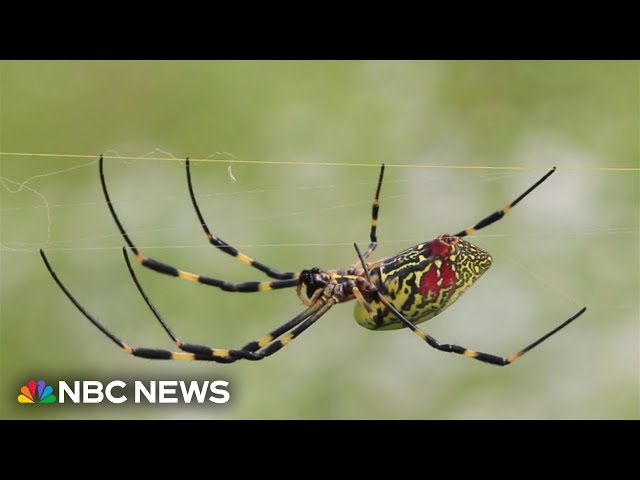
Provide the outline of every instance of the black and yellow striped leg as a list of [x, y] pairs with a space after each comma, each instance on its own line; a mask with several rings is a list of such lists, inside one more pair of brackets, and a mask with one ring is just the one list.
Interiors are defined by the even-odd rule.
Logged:
[[323, 306], [320, 302], [306, 309], [306, 310], [289, 321], [257, 340], [248, 343], [240, 350], [252, 352], [256, 352], [270, 344], [277, 339], [316, 313]]
[[[179, 349], [193, 356], [184, 356], [179, 352], [170, 352], [166, 350], [146, 349], [134, 349], [133, 355], [148, 358], [173, 359], [182, 360], [197, 360], [214, 361], [220, 363], [230, 363], [243, 359], [255, 361], [265, 358], [277, 352], [305, 330], [327, 310], [326, 306], [319, 302], [309, 308], [289, 321], [257, 340], [250, 342], [240, 349], [223, 349], [183, 342], [173, 331], [150, 300], [141, 285], [132, 267], [125, 249], [123, 249], [124, 258], [131, 276], [145, 302], [166, 332], [176, 344]], [[280, 339], [278, 338], [290, 330], [289, 334]]]
[[[385, 165], [382, 163], [380, 171], [379, 178], [372, 206], [371, 226], [370, 235], [370, 243], [362, 256], [365, 261], [377, 247], [377, 229], [379, 210], [379, 198], [384, 176]], [[351, 266], [353, 267], [357, 267], [359, 263], [358, 261]]]
[[206, 223], [198, 205], [194, 191], [192, 181], [190, 170], [190, 162], [188, 158], [186, 160], [186, 171], [189, 191], [191, 200], [201, 225], [210, 243], [214, 246], [218, 248], [223, 252], [235, 258], [243, 263], [251, 266], [261, 271], [271, 278], [282, 280], [296, 278], [300, 275], [296, 272], [281, 272], [266, 265], [248, 256], [229, 244], [219, 237], [211, 233], [210, 229]]
[[506, 215], [509, 211], [547, 179], [550, 176], [555, 172], [556, 167], [554, 167], [539, 180], [522, 194], [515, 200], [500, 210], [494, 212], [473, 226], [461, 231], [454, 235], [457, 237], [464, 237], [472, 234], [483, 228], [484, 228], [496, 222]]
[[449, 344], [441, 344], [433, 337], [429, 335], [411, 322], [388, 301], [380, 293], [378, 295], [379, 300], [383, 303], [395, 314], [397, 318], [433, 348], [446, 352], [454, 353], [466, 356], [492, 365], [503, 366], [509, 365], [529, 351], [571, 323], [586, 311], [586, 307], [584, 307], [573, 316], [551, 331], [521, 350], [507, 357], [503, 357], [481, 352], [474, 351], [461, 346]]
[[274, 354], [300, 335], [311, 326], [330, 309], [338, 302], [333, 297], [325, 301], [320, 301], [315, 305], [305, 311], [306, 317], [303, 322], [294, 328], [286, 335], [280, 339], [274, 341], [263, 349], [253, 354], [256, 358], [248, 358], [251, 360], [260, 360]]
[[143, 266], [160, 273], [207, 285], [214, 286], [229, 292], [255, 292], [294, 287], [298, 282], [296, 278], [293, 278], [268, 282], [251, 282], [233, 283], [206, 276], [184, 271], [167, 264], [145, 256], [137, 248], [127, 233], [115, 211], [108, 192], [104, 174], [103, 158], [101, 155], [99, 165], [101, 183], [106, 202], [113, 218], [120, 232], [137, 259]]
[[[43, 250], [40, 250], [41, 257], [54, 280], [80, 312], [98, 329], [127, 353], [137, 357], [161, 360], [192, 360], [211, 361], [219, 363], [231, 363], [243, 359], [255, 361], [263, 359], [275, 353], [285, 346], [307, 329], [335, 304], [335, 299], [322, 300], [268, 334], [257, 340], [249, 343], [240, 350], [216, 348], [183, 342], [172, 330], [151, 302], [140, 284], [130, 263], [125, 249], [122, 250], [130, 273], [138, 289], [151, 311], [167, 333], [182, 351], [177, 352], [164, 349], [154, 349], [143, 347], [134, 347], [124, 342], [100, 323], [97, 319], [86, 310], [64, 285], [51, 266]], [[291, 332], [279, 339], [287, 331]]]
[[134, 246], [132, 249], [137, 259], [143, 266], [160, 273], [175, 277], [219, 288], [224, 291], [231, 292], [239, 292], [246, 293], [268, 291], [278, 289], [295, 287], [298, 283], [298, 279], [276, 280], [269, 282], [260, 282], [254, 281], [248, 282], [234, 283], [218, 279], [181, 270], [159, 261], [143, 256]]
[[[182, 352], [174, 352], [162, 349], [132, 348], [131, 354], [142, 358], [153, 359], [176, 360], [209, 361], [220, 363], [232, 363], [239, 360], [259, 361], [276, 353], [300, 335], [331, 308], [335, 303], [319, 303], [311, 307], [291, 320], [260, 339], [249, 343], [240, 350], [215, 348], [182, 342], [178, 345]], [[281, 336], [288, 331], [287, 335]]]

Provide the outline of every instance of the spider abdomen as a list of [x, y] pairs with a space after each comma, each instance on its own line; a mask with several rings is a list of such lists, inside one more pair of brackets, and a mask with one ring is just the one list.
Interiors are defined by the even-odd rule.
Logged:
[[[436, 316], [452, 304], [491, 266], [492, 258], [488, 253], [476, 246], [460, 238], [447, 235], [441, 235], [435, 239], [409, 248], [396, 255], [382, 260], [371, 272], [372, 279], [376, 281], [379, 291], [395, 307], [414, 323], [418, 324]], [[375, 312], [373, 318], [360, 304], [356, 305], [354, 313], [357, 322], [363, 327], [374, 330], [392, 330], [406, 327], [384, 304], [373, 298], [369, 301]]]

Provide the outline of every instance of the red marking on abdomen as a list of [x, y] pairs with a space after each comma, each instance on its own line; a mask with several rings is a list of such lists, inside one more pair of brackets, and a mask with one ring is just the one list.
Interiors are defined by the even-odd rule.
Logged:
[[427, 272], [423, 274], [419, 291], [423, 297], [427, 297], [430, 292], [438, 292], [440, 288], [437, 284], [439, 278], [437, 274], [437, 269], [433, 265]]
[[422, 276], [420, 288], [420, 294], [424, 297], [428, 297], [429, 293], [438, 294], [442, 288], [447, 288], [454, 284], [457, 278], [455, 271], [452, 268], [449, 262], [443, 261], [439, 270], [434, 263], [429, 270]]
[[442, 279], [443, 279], [442, 288], [449, 287], [456, 282], [457, 276], [450, 263], [448, 262], [444, 262], [440, 270]]
[[429, 247], [429, 252], [430, 256], [436, 256], [443, 257], [449, 254], [451, 249], [450, 245], [443, 241], [439, 237], [430, 242]]

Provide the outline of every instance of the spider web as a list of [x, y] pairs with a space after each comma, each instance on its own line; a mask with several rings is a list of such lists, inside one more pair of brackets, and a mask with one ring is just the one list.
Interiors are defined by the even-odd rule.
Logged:
[[[317, 176], [297, 172], [301, 178], [292, 183], [270, 180], [276, 177], [258, 174], [264, 181], [256, 181], [253, 170], [267, 169], [271, 171], [291, 169], [291, 165], [260, 165], [241, 163], [230, 152], [215, 152], [206, 157], [217, 162], [196, 164], [194, 175], [198, 200], [207, 208], [215, 207], [216, 215], [210, 215], [212, 228], [240, 250], [262, 253], [270, 249], [294, 249], [301, 261], [310, 251], [337, 249], [348, 254], [342, 257], [346, 262], [354, 241], [367, 244], [369, 208], [376, 175], [371, 167], [359, 176], [363, 181], [341, 182], [317, 180]], [[0, 252], [32, 255], [39, 249], [69, 252], [119, 250], [123, 242], [106, 211], [97, 175], [97, 159], [67, 158], [62, 160], [63, 168], [52, 168], [49, 160], [39, 156], [27, 158], [3, 154], [0, 159], [4, 166], [26, 161], [41, 165], [40, 172], [24, 178], [0, 177], [1, 196], [0, 222], [4, 227], [0, 236]], [[142, 211], [141, 226], [128, 219], [125, 224], [140, 248], [149, 251], [212, 249], [203, 236], [184, 190], [183, 160], [163, 149], [157, 149], [135, 156], [122, 156], [116, 151], [107, 151], [107, 181], [121, 186], [124, 178], [127, 193], [112, 193], [114, 205], [120, 212]], [[447, 224], [448, 213], [421, 202], [421, 192], [441, 190], [436, 196], [441, 199], [444, 192], [477, 192], [500, 189], [532, 177], [527, 171], [472, 170], [458, 172], [430, 170], [428, 175], [416, 175], [417, 179], [387, 174], [381, 198], [380, 248], [388, 255], [443, 232], [432, 229], [426, 234], [400, 226], [409, 218], [418, 218], [432, 209], [427, 227], [434, 223]], [[540, 229], [492, 227], [472, 236], [479, 240], [499, 239], [542, 246], [536, 254], [544, 256], [547, 249], [563, 258], [568, 254], [553, 246], [602, 237], [607, 242], [627, 245], [637, 241], [639, 226], [593, 226], [590, 215], [582, 216], [582, 227], [558, 224]], [[585, 303], [573, 295], [545, 269], [539, 270], [515, 248], [510, 248], [502, 257], [551, 293], [577, 304]], [[557, 213], [562, 202], [548, 200], [543, 194], [527, 199], [528, 208], [546, 218], [553, 213], [575, 218], [587, 194], [575, 180], [571, 190], [557, 189], [570, 205]], [[292, 230], [288, 225], [302, 225], [307, 233], [288, 237], [295, 241], [269, 241], [259, 232], [264, 228], [276, 229]], [[469, 203], [459, 194], [442, 200], [460, 218], [470, 218], [459, 214]], [[143, 212], [175, 211], [150, 227]], [[334, 219], [354, 218], [352, 226], [333, 228]], [[295, 169], [332, 170], [332, 166], [294, 165]], [[162, 180], [146, 182], [139, 179], [151, 178], [158, 169], [163, 170]], [[276, 198], [275, 207], [258, 208], [270, 198]], [[238, 229], [247, 231], [240, 241], [232, 241]], [[608, 308], [626, 308], [630, 305], [601, 303]], [[513, 220], [526, 214], [518, 205]], [[84, 186], [80, 195], [67, 185]], [[215, 176], [215, 184], [197, 178], [203, 172], [209, 181]], [[75, 229], [73, 223], [78, 219], [85, 228]], [[514, 188], [509, 188], [508, 200], [513, 196]], [[571, 195], [580, 197], [572, 203]], [[157, 163], [159, 158], [171, 161]]]
[[[69, 167], [32, 175], [25, 179], [16, 179], [0, 176], [3, 198], [0, 214], [35, 211], [43, 213], [42, 234], [32, 241], [13, 240], [10, 233], [0, 240], [0, 250], [19, 252], [33, 252], [41, 248], [60, 250], [95, 250], [119, 248], [99, 245], [101, 239], [121, 237], [118, 233], [89, 236], [64, 240], [51, 240], [52, 211], [56, 209], [83, 207], [104, 207], [104, 200], [64, 203], [51, 203], [37, 185], [65, 182], [64, 176], [78, 169], [92, 169], [97, 171], [97, 159], [90, 161], [78, 160], [78, 164]], [[223, 192], [210, 192], [197, 195], [204, 201], [218, 201], [233, 202], [235, 197], [277, 193], [298, 196], [312, 190], [333, 193], [352, 189], [357, 186], [372, 186], [372, 181], [353, 183], [336, 183], [299, 185], [286, 188], [236, 189]], [[238, 222], [270, 221], [295, 221], [300, 217], [307, 217], [330, 212], [338, 212], [370, 204], [369, 198], [353, 202], [340, 203], [337, 197], [322, 207], [303, 209], [292, 208], [276, 213], [265, 213], [258, 216], [245, 214]], [[473, 238], [569, 235], [639, 235], [640, 227], [633, 225], [577, 229], [565, 228], [509, 233], [478, 232]], [[512, 171], [506, 172], [495, 172], [472, 175], [461, 175], [445, 190], [463, 191], [474, 185], [489, 184], [490, 189], [494, 183], [523, 175]], [[104, 153], [106, 158], [121, 159], [122, 164], [130, 166], [145, 159], [159, 160], [159, 154], [182, 164], [183, 160], [164, 150], [158, 149], [135, 156], [122, 156], [116, 151], [110, 150]], [[278, 247], [349, 246], [353, 242], [346, 239], [342, 242], [283, 243], [240, 243], [238, 247]], [[227, 152], [215, 152], [208, 156], [220, 162], [222, 156], [228, 156], [226, 170], [229, 181], [236, 183], [237, 179], [233, 173], [234, 155]], [[154, 229], [132, 229], [131, 233], [156, 233], [180, 230], [181, 226], [170, 225]], [[426, 237], [422, 236], [384, 239], [380, 243], [397, 244], [423, 241]], [[137, 198], [113, 200], [122, 208], [132, 208], [142, 202]], [[408, 199], [411, 193], [399, 193], [380, 197], [382, 204], [389, 201]], [[385, 180], [385, 191], [392, 185], [405, 186], [410, 180]], [[207, 248], [199, 244], [181, 244], [177, 245], [166, 245], [161, 248]], [[155, 200], [178, 200], [177, 194], [158, 198], [153, 191]], [[0, 154], [0, 159], [4, 159], [5, 164], [10, 160], [19, 160], [10, 154]], [[91, 241], [96, 245], [88, 246], [72, 245], [73, 243]], [[427, 185], [439, 183], [438, 179], [431, 178]], [[145, 248], [159, 248], [157, 245], [139, 245]], [[366, 238], [361, 235], [358, 241], [367, 242]], [[37, 156], [33, 160], [39, 160]]]

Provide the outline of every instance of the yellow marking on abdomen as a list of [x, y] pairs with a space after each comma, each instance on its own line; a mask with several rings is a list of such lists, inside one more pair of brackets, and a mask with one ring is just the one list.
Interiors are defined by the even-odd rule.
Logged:
[[502, 211], [505, 214], [509, 212], [512, 208], [511, 206], [507, 206], [503, 208]]
[[229, 357], [229, 350], [227, 349], [212, 349], [212, 353], [214, 356], [221, 357]]
[[291, 342], [292, 339], [293, 341], [294, 336], [291, 334], [289, 334], [281, 339], [281, 342], [283, 346], [286, 345]]
[[467, 235], [470, 235], [476, 232], [477, 231], [475, 227], [469, 227], [471, 228], [467, 229]]
[[145, 260], [147, 258], [144, 255], [139, 252], [135, 254], [137, 260], [141, 262]]
[[254, 260], [250, 257], [240, 252], [238, 252], [238, 254], [236, 257], [237, 259], [246, 264], [250, 265], [252, 264]]
[[270, 335], [266, 335], [258, 340], [258, 344], [260, 348], [261, 348], [267, 345], [273, 341], [273, 337]]
[[371, 224], [371, 226], [377, 226], [377, 219], [372, 219]]
[[273, 289], [273, 288], [270, 283], [271, 282], [262, 282], [264, 283], [260, 283], [258, 287], [258, 291], [269, 291]]
[[132, 347], [124, 343], [123, 348], [125, 351], [126, 352], [130, 354], [133, 354], [133, 350], [134, 351]]
[[186, 352], [173, 352], [171, 358], [174, 360], [195, 360], [195, 354]]
[[471, 357], [474, 358], [478, 356], [478, 353], [474, 351], [470, 350], [466, 350], [463, 354], [465, 356]]
[[194, 274], [189, 272], [181, 271], [179, 271], [178, 274], [179, 278], [185, 279], [190, 281], [197, 282], [199, 281], [199, 275]]

